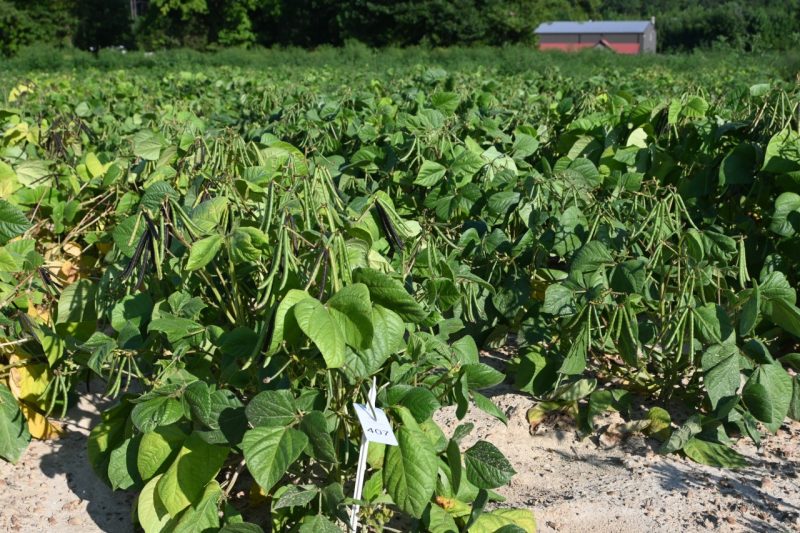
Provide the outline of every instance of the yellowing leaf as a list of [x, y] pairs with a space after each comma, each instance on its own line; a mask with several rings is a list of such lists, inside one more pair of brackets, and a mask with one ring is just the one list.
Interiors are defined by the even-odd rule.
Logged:
[[34, 438], [42, 440], [47, 440], [59, 438], [63, 433], [63, 427], [57, 422], [48, 420], [48, 418], [24, 402], [20, 402], [20, 407], [27, 421], [30, 434]]
[[108, 164], [102, 164], [94, 153], [91, 152], [87, 154], [85, 162], [86, 167], [92, 177], [99, 177], [103, 175], [107, 170], [110, 165]]
[[62, 248], [65, 253], [73, 257], [77, 257], [81, 256], [82, 248], [78, 245], [74, 243], [70, 242], [65, 244], [64, 244]]
[[41, 309], [35, 306], [29, 297], [28, 302], [27, 315], [31, 318], [34, 323], [45, 324], [50, 324], [50, 312], [48, 307], [42, 306]]
[[10, 91], [8, 98], [9, 103], [17, 101], [20, 97], [24, 95], [29, 93], [33, 93], [33, 84], [29, 85], [24, 83], [20, 83]]
[[20, 187], [16, 174], [11, 166], [0, 160], [0, 199], [5, 199], [7, 198]]
[[42, 363], [32, 364], [25, 364], [28, 358], [28, 355], [14, 354], [9, 357], [9, 362], [12, 367], [10, 371], [9, 384], [9, 388], [14, 396], [19, 400], [23, 400], [31, 403], [34, 405], [40, 405], [39, 398], [45, 391], [51, 378], [51, 373], [47, 365]]

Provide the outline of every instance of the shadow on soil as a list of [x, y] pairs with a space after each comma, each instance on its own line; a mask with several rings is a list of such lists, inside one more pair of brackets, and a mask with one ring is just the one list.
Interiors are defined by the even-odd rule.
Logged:
[[87, 513], [96, 526], [104, 531], [112, 533], [127, 533], [133, 531], [131, 517], [131, 504], [134, 498], [133, 494], [122, 491], [114, 492], [95, 475], [88, 460], [87, 447], [89, 429], [95, 425], [100, 419], [99, 411], [112, 403], [98, 394], [87, 395], [85, 390], [80, 390], [80, 402], [68, 411], [64, 424], [66, 434], [60, 439], [52, 443], [50, 452], [41, 457], [40, 468], [45, 475], [51, 478], [61, 475], [65, 476], [69, 488], [79, 499], [87, 502]]
[[[764, 479], [781, 473], [771, 472], [773, 464], [754, 465], [740, 470], [719, 470], [718, 473], [710, 469], [700, 468], [685, 469], [664, 460], [652, 466], [663, 488], [673, 491], [699, 490], [713, 488], [722, 496], [727, 496], [734, 501], [722, 502], [723, 510], [733, 516], [737, 523], [748, 531], [765, 533], [775, 531], [775, 523], [790, 523], [800, 512], [800, 508], [786, 501], [782, 498], [771, 494], [761, 488]], [[717, 523], [718, 518], [711, 513], [701, 518], [710, 520], [717, 527], [721, 525]], [[775, 465], [779, 470], [781, 465]]]

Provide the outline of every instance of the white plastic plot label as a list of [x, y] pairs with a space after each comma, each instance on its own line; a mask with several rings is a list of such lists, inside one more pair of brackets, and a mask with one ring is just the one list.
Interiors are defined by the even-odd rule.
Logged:
[[367, 441], [379, 443], [394, 446], [398, 445], [395, 435], [387, 416], [385, 412], [381, 409], [362, 404], [353, 404], [355, 411], [363, 430], [363, 434]]

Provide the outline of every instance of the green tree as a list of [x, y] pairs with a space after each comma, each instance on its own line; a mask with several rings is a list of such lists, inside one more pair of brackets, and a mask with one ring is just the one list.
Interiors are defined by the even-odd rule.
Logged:
[[32, 22], [25, 13], [17, 9], [13, 4], [0, 0], [0, 55], [9, 56], [14, 55], [20, 47], [30, 42], [30, 38], [32, 31]]
[[78, 20], [77, 30], [75, 36], [75, 45], [84, 49], [93, 49], [96, 53], [101, 48], [123, 45], [130, 46], [133, 42], [129, 6], [127, 0], [76, 0], [76, 13]]

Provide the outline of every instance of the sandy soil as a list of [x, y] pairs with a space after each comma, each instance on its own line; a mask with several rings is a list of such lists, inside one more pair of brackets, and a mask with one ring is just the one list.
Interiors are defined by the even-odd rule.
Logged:
[[[736, 470], [725, 470], [704, 466], [676, 456], [662, 456], [656, 453], [659, 442], [634, 435], [623, 441], [593, 437], [580, 440], [572, 422], [564, 418], [544, 422], [531, 434], [525, 413], [535, 403], [529, 396], [516, 393], [508, 386], [500, 386], [492, 392], [491, 397], [510, 419], [507, 425], [473, 408], [463, 421], [455, 420], [455, 407], [443, 408], [435, 417], [448, 435], [459, 423], [470, 422], [475, 425], [473, 432], [461, 442], [464, 450], [480, 439], [490, 441], [505, 454], [518, 473], [508, 486], [496, 490], [508, 500], [500, 506], [526, 507], [534, 510], [540, 532], [665, 532], [712, 531], [735, 532], [800, 531], [800, 424], [783, 425], [776, 436], [768, 437], [760, 452], [749, 441], [741, 440], [734, 447], [751, 462], [747, 468]], [[596, 421], [599, 433], [606, 427], [623, 421], [617, 414], [611, 414]]]
[[[503, 451], [518, 472], [509, 486], [497, 490], [508, 499], [503, 505], [533, 508], [541, 531], [577, 532], [776, 531], [800, 531], [800, 424], [783, 425], [776, 436], [768, 437], [760, 451], [743, 439], [735, 447], [751, 461], [747, 468], [731, 471], [702, 466], [674, 456], [664, 457], [655, 453], [658, 443], [636, 436], [623, 441], [590, 437], [580, 441], [571, 422], [563, 418], [543, 422], [531, 436], [525, 413], [534, 400], [502, 384], [489, 393], [509, 418], [508, 426], [474, 408], [463, 421], [476, 424], [472, 434], [462, 442], [464, 450], [480, 438], [490, 441]], [[126, 533], [133, 530], [130, 518], [131, 494], [113, 492], [95, 477], [86, 460], [86, 436], [103, 402], [99, 395], [83, 395], [67, 417], [67, 436], [52, 442], [34, 441], [18, 465], [0, 462], [0, 531], [78, 533], [99, 531]], [[455, 419], [454, 408], [442, 409], [435, 418], [450, 433], [460, 422]], [[621, 419], [611, 414], [598, 423], [599, 432]]]
[[11, 532], [38, 533], [47, 530], [58, 533], [89, 533], [101, 531], [117, 533], [133, 532], [130, 516], [133, 495], [122, 492], [113, 492], [95, 476], [88, 462], [86, 448], [89, 429], [99, 420], [99, 411], [107, 402], [101, 395], [83, 393], [75, 407], [70, 410], [65, 421], [66, 434], [61, 439], [50, 441], [33, 441], [20, 461], [15, 465], [0, 460], [0, 531]]

